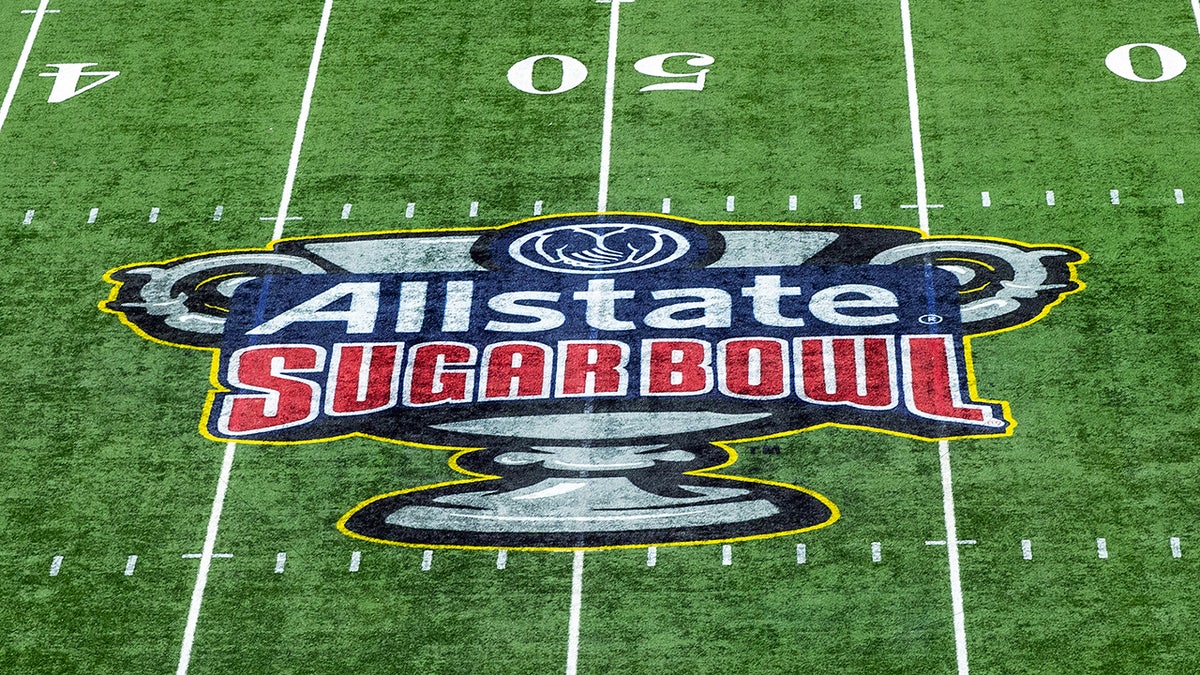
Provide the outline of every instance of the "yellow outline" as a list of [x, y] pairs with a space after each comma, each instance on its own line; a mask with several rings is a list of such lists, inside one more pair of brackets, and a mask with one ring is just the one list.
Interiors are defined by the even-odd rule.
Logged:
[[385, 235], [414, 235], [444, 232], [489, 232], [541, 220], [603, 215], [649, 217], [705, 226], [752, 226], [763, 225], [804, 228], [851, 227], [910, 231], [918, 234], [922, 240], [971, 240], [1000, 242], [1024, 248], [1050, 246], [1071, 251], [1079, 256], [1079, 260], [1068, 264], [1071, 282], [1076, 286], [1045, 305], [1039, 314], [1020, 324], [977, 334], [963, 335], [963, 351], [968, 389], [972, 401], [1000, 405], [1007, 427], [1003, 434], [985, 434], [932, 438], [868, 426], [831, 422], [761, 436], [710, 442], [730, 453], [725, 463], [683, 474], [766, 484], [797, 490], [815, 497], [831, 509], [831, 518], [821, 524], [797, 530], [716, 540], [654, 544], [662, 546], [702, 545], [761, 539], [795, 534], [825, 527], [840, 519], [840, 511], [830, 500], [816, 492], [802, 487], [779, 482], [713, 473], [734, 464], [739, 456], [731, 444], [780, 438], [829, 427], [861, 430], [923, 441], [932, 441], [1006, 437], [1012, 435], [1017, 425], [1007, 401], [979, 397], [973, 361], [971, 339], [1007, 332], [1028, 326], [1044, 317], [1068, 296], [1082, 291], [1087, 286], [1077, 278], [1077, 267], [1089, 261], [1088, 253], [1074, 247], [1060, 244], [1035, 244], [999, 237], [964, 235], [927, 235], [917, 228], [905, 226], [841, 223], [806, 223], [703, 221], [663, 214], [638, 212], [576, 212], [529, 217], [495, 226], [389, 230], [290, 237], [273, 240], [261, 248], [217, 250], [175, 257], [164, 261], [134, 263], [111, 269], [102, 276], [104, 280], [114, 285], [107, 298], [99, 303], [99, 310], [119, 316], [120, 321], [144, 339], [160, 344], [213, 352], [209, 378], [213, 388], [208, 391], [199, 426], [200, 435], [213, 441], [255, 445], [296, 445], [327, 442], [357, 437], [406, 446], [456, 452], [448, 460], [450, 469], [473, 478], [439, 483], [391, 492], [360, 502], [337, 522], [338, 529], [348, 536], [372, 542], [409, 547], [446, 549], [559, 551], [643, 548], [651, 544], [590, 547], [538, 548], [413, 544], [375, 539], [351, 532], [343, 526], [350, 516], [374, 501], [401, 494], [500, 478], [464, 470], [457, 462], [459, 457], [483, 448], [448, 447], [381, 437], [359, 431], [332, 437], [294, 441], [268, 441], [218, 437], [209, 433], [207, 429], [216, 395], [230, 391], [219, 383], [220, 349], [173, 343], [150, 336], [126, 318], [125, 313], [106, 306], [116, 300], [123, 283], [112, 278], [117, 272], [147, 265], [160, 265], [197, 257], [233, 253], [272, 252], [281, 243], [319, 239], [346, 239]]

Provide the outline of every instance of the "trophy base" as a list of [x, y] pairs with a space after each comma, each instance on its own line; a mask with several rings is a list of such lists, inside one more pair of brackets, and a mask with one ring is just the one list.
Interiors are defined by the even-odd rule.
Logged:
[[502, 548], [506, 549], [597, 548], [697, 543], [782, 534], [818, 527], [835, 518], [832, 508], [819, 498], [798, 488], [728, 478], [678, 476], [679, 484], [652, 486], [653, 492], [643, 489], [627, 476], [583, 477], [547, 477], [531, 485], [505, 490], [501, 479], [410, 491], [377, 498], [347, 515], [342, 526], [349, 533], [374, 540], [410, 545]]

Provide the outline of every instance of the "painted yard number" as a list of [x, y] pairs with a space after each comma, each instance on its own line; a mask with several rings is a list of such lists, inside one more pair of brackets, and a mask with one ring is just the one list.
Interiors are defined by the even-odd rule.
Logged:
[[[1187, 63], [1185, 57], [1179, 52], [1170, 47], [1161, 44], [1149, 43], [1134, 43], [1121, 46], [1111, 51], [1105, 59], [1105, 64], [1110, 71], [1122, 78], [1136, 82], [1161, 82], [1170, 80], [1178, 76], [1185, 70]], [[1144, 77], [1135, 71], [1133, 63], [1133, 54], [1135, 49], [1142, 50], [1148, 49], [1153, 51], [1159, 63], [1162, 72], [1156, 77]]]
[[[511, 85], [525, 93], [540, 95], [558, 94], [571, 90], [583, 83], [588, 75], [587, 67], [579, 60], [569, 56], [553, 54], [544, 54], [529, 57], [514, 64], [507, 73], [507, 78]], [[686, 52], [676, 52], [649, 56], [639, 60], [633, 65], [636, 71], [648, 76], [667, 79], [672, 81], [653, 84], [642, 87], [639, 91], [687, 90], [692, 91], [703, 90], [708, 67], [716, 61], [713, 57], [705, 54]], [[557, 86], [551, 89], [537, 87], [534, 82], [534, 68], [541, 60], [552, 60], [557, 62], [561, 69], [561, 76]], [[685, 58], [686, 65], [701, 69], [690, 72], [673, 72], [667, 69], [667, 60]]]

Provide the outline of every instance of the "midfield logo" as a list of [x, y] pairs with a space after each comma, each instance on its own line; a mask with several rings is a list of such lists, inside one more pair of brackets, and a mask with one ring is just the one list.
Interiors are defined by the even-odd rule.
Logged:
[[471, 478], [381, 495], [357, 505], [338, 524], [345, 534], [375, 541], [418, 546], [569, 549], [713, 542], [787, 534], [821, 527], [838, 519], [837, 507], [819, 494], [797, 486], [716, 473], [736, 461], [731, 442], [782, 436], [833, 424], [931, 440], [1009, 435], [1014, 425], [1005, 402], [982, 399], [975, 392], [969, 345], [972, 337], [1019, 327], [1041, 318], [1066, 295], [1082, 288], [1073, 271], [1087, 256], [1075, 249], [984, 238], [926, 237], [914, 229], [878, 226], [704, 223], [658, 215], [610, 213], [541, 217], [492, 229], [373, 233], [282, 240], [265, 250], [207, 253], [115, 269], [105, 277], [117, 286], [102, 307], [151, 340], [214, 351], [213, 381], [200, 430], [209, 438], [254, 443], [291, 443], [330, 440], [354, 435], [457, 449], [449, 465]]

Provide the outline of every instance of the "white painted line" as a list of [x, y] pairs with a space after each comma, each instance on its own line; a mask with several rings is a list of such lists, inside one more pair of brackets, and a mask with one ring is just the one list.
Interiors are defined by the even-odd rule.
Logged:
[[577, 675], [579, 641], [580, 621], [582, 598], [582, 582], [584, 558], [584, 551], [575, 551], [573, 559], [571, 592], [569, 616], [567, 656], [565, 670], [566, 675]]
[[474, 201], [470, 203], [469, 212], [469, 217], [478, 217], [479, 202]]
[[226, 445], [215, 494], [212, 505], [196, 579], [190, 603], [180, 655], [180, 659], [177, 669], [177, 675], [186, 675], [190, 661], [201, 606], [210, 568], [224, 500], [229, 481], [237, 443], [230, 442]]
[[1053, 190], [1049, 190], [1045, 192], [1045, 200], [1047, 206], [1055, 206], [1056, 201], [1055, 194]]
[[972, 540], [962, 540], [958, 541], [959, 546], [960, 545], [973, 545], [978, 544], [976, 540], [970, 539]]
[[881, 542], [871, 542], [871, 550], [872, 562], [877, 563], [881, 562]]
[[796, 564], [801, 565], [806, 564], [807, 560], [807, 553], [805, 544], [801, 543], [796, 545]]
[[862, 210], [862, 194], [853, 194], [853, 206], [854, 210]]
[[1192, 7], [1197, 27], [1198, 32], [1200, 32], [1200, 0], [1192, 0]]
[[939, 545], [946, 545], [946, 540], [926, 540], [924, 544], [928, 546]]
[[965, 675], [969, 672], [964, 609], [958, 546], [959, 542], [957, 532], [953, 492], [949, 441], [942, 440], [938, 442], [940, 470], [943, 494], [943, 506], [950, 576], [952, 612], [955, 636], [956, 656], [959, 675]]
[[728, 212], [733, 212], [735, 209], [735, 196], [727, 196], [726, 201], [725, 210]]
[[286, 552], [277, 552], [276, 561], [274, 569], [274, 574], [281, 574], [285, 571], [287, 556]]
[[99, 208], [92, 208], [89, 213], [87, 224], [94, 224], [98, 218]]
[[542, 215], [543, 211], [543, 200], [536, 200], [534, 204], [533, 211], [533, 215], [538, 216]]
[[31, 225], [35, 214], [35, 210], [31, 209], [26, 211], [23, 222], [24, 225]]
[[[1174, 189], [1174, 196], [1176, 204], [1180, 204], [1181, 205], [1185, 203], [1184, 197], [1184, 193], [1182, 189]], [[1195, 1], [1200, 2], [1200, 0]]]
[[406, 207], [405, 216], [406, 218], [410, 219], [414, 217], [416, 204], [415, 202], [411, 203], [408, 203]]
[[[277, 216], [266, 216], [258, 218], [261, 221], [273, 221], [277, 220]], [[304, 219], [299, 216], [289, 216], [284, 219], [286, 221], [298, 221]]]
[[[959, 539], [957, 533], [953, 498], [949, 443], [943, 439], [938, 444], [949, 569], [956, 658], [958, 675], [968, 675], [969, 671], [964, 612], [958, 551]], [[901, 18], [904, 46], [910, 123], [919, 225], [922, 233], [929, 234], [929, 210], [921, 136], [919, 108], [909, 0], [900, 0]]]
[[610, 9], [604, 104], [602, 124], [601, 154], [600, 161], [597, 211], [602, 213], [607, 211], [610, 171], [616, 65], [620, 6], [624, 0], [609, 0]]
[[[202, 553], [190, 553], [188, 554], [183, 554], [181, 557], [184, 559], [198, 559], [204, 556]], [[213, 553], [211, 558], [232, 558], [234, 554], [226, 553]]]
[[726, 544], [722, 546], [722, 566], [728, 566], [732, 565], [732, 548], [730, 544]]
[[423, 553], [422, 562], [421, 567], [422, 571], [428, 571], [432, 568], [433, 557], [434, 551], [426, 549]]
[[160, 207], [152, 207], [149, 216], [149, 223], [156, 223], [158, 219], [160, 212]]
[[127, 558], [127, 562], [124, 571], [124, 576], [131, 576], [134, 574], [136, 566], [138, 559], [138, 555], [131, 555]]
[[1174, 558], [1181, 558], [1182, 555], [1180, 537], [1171, 537], [1169, 540], [1172, 556]]
[[64, 557], [60, 555], [53, 557], [50, 568], [49, 572], [49, 576], [57, 576], [61, 569], [62, 564]]
[[1110, 203], [1114, 205], [1119, 205], [1120, 203], [1119, 191], [1115, 189], [1110, 190]]
[[796, 211], [798, 206], [798, 199], [796, 195], [790, 195], [788, 202], [788, 211]]
[[502, 570], [506, 568], [508, 555], [508, 550], [499, 550], [497, 554], [496, 567], [498, 570]]
[[277, 239], [282, 237], [294, 186], [313, 95], [315, 88], [318, 70], [334, 0], [325, 0], [312, 55], [289, 160], [288, 167], [272, 238]]
[[671, 210], [671, 198], [664, 198], [662, 201], [661, 213], [666, 214], [670, 214]]
[[353, 551], [351, 555], [348, 571], [353, 573], [359, 571], [362, 557], [361, 551]]
[[[914, 204], [905, 204], [907, 205], [902, 205], [898, 208], [905, 209], [918, 209], [920, 205]], [[944, 205], [940, 204], [927, 204], [925, 208], [929, 209], [944, 208]]]
[[[229, 442], [226, 446], [208, 525], [203, 551], [191, 600], [176, 675], [187, 675], [202, 602], [209, 572], [223, 504], [229, 481], [237, 443]], [[283, 233], [299, 163], [300, 153], [316, 80], [317, 71], [333, 5], [333, 0], [325, 0], [316, 38], [286, 175], [272, 238], [279, 239]]]
[[929, 222], [928, 203], [920, 126], [918, 97], [909, 0], [900, 0], [905, 60], [910, 126], [914, 163], [919, 227], [923, 233], [929, 234]]
[[2, 102], [0, 102], [0, 128], [1, 130], [7, 117], [19, 83], [26, 65], [35, 40], [47, 10], [49, 0], [42, 0], [34, 12], [34, 17], [28, 34], [19, 57], [7, 90]]
[[1022, 539], [1021, 544], [1022, 556], [1024, 560], [1032, 560], [1032, 545], [1031, 540], [1027, 539]]
[[214, 210], [212, 220], [215, 222], [220, 222], [223, 216], [224, 209], [224, 205], [217, 205]]
[[1109, 557], [1106, 539], [1104, 538], [1097, 538], [1096, 540], [1097, 554], [1099, 559], [1106, 559]]
[[352, 208], [352, 203], [344, 203], [341, 213], [341, 220], [348, 220], [350, 216]]
[[[21, 10], [20, 13], [25, 14], [34, 14], [38, 10]], [[53, 13], [60, 13], [60, 10], [54, 9], [49, 9], [44, 12], [48, 14]]]
[[655, 567], [657, 559], [657, 548], [652, 546], [647, 548], [646, 567]]
[[986, 191], [981, 192], [981, 197], [982, 207], [986, 208], [991, 206], [991, 201], [990, 192]]

